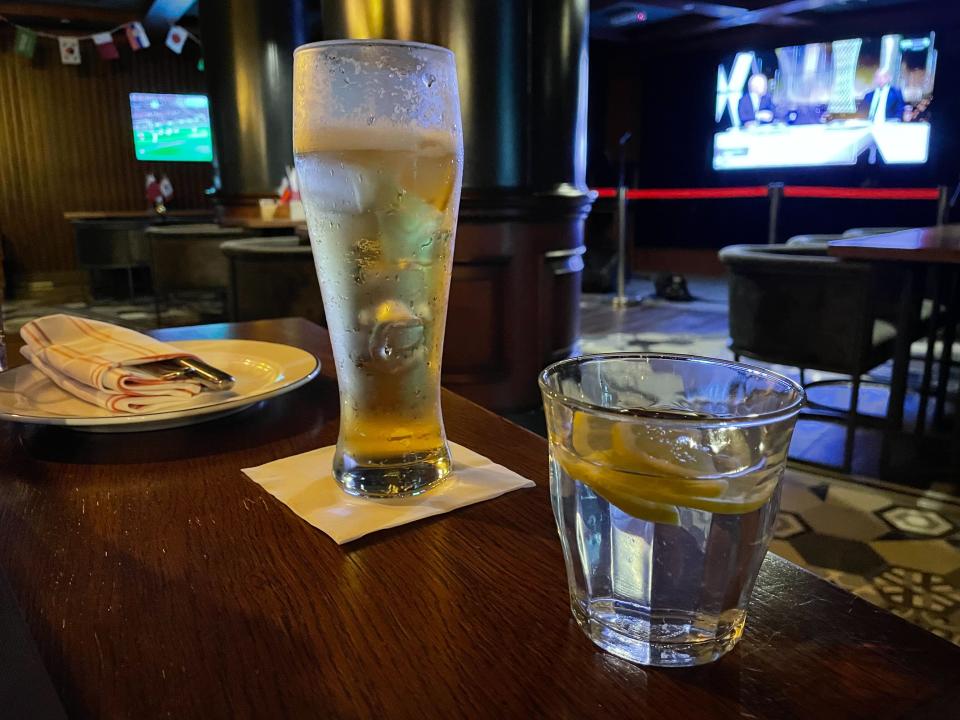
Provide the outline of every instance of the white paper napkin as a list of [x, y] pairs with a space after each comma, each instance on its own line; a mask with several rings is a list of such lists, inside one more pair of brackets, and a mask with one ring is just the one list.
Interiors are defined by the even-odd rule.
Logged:
[[324, 532], [341, 545], [370, 533], [412, 522], [496, 497], [516, 489], [535, 486], [533, 482], [475, 452], [455, 443], [449, 443], [454, 466], [452, 476], [441, 485], [419, 496], [393, 499], [363, 499], [349, 495], [340, 489], [332, 474], [332, 463], [335, 447], [330, 446], [274, 461], [254, 468], [243, 469], [244, 473], [306, 521]]

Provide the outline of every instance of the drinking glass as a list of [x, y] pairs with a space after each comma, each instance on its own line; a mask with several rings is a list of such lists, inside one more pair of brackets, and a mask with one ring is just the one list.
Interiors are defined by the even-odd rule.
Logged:
[[540, 375], [549, 435], [552, 503], [564, 554], [573, 616], [587, 635], [599, 646], [630, 661], [657, 666], [691, 666], [713, 661], [735, 646], [743, 630], [748, 602], [771, 535], [778, 508], [781, 479], [796, 418], [803, 401], [803, 390], [789, 379], [762, 369], [725, 361], [681, 355], [615, 354], [574, 358], [551, 365]]
[[319, 42], [298, 47], [294, 56], [294, 154], [337, 372], [341, 408], [340, 427], [333, 467], [335, 477], [345, 491], [360, 496], [387, 497], [419, 494], [440, 482], [450, 473], [451, 463], [440, 410], [440, 366], [462, 173], [463, 144], [454, 56], [448, 49], [417, 43], [363, 40]]

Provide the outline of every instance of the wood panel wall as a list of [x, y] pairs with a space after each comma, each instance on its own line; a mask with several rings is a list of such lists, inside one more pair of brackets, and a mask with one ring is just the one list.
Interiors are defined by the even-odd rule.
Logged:
[[0, 228], [6, 278], [53, 276], [76, 268], [72, 229], [62, 216], [65, 211], [145, 209], [143, 186], [146, 172], [167, 173], [176, 190], [170, 209], [206, 207], [205, 189], [212, 184], [211, 163], [148, 163], [135, 160], [128, 95], [132, 92], [205, 92], [203, 74], [196, 67], [201, 50], [190, 42], [179, 57], [165, 47], [162, 38], [154, 36], [152, 47], [135, 53], [115, 34], [121, 59], [109, 62], [99, 59], [92, 41], [81, 42], [82, 64], [78, 67], [61, 65], [56, 40], [39, 38], [33, 61], [13, 54], [13, 28], [0, 23]]

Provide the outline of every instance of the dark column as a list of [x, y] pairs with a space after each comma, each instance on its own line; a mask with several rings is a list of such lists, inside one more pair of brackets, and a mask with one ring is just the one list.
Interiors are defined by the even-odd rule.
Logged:
[[298, 0], [200, 0], [200, 15], [206, 75], [218, 169], [216, 182], [220, 209], [224, 215], [254, 215], [258, 213], [257, 198], [273, 195], [287, 165], [292, 165], [292, 53], [294, 48], [305, 41], [303, 2]]
[[326, 0], [323, 4], [323, 37], [328, 38], [389, 38], [430, 42], [451, 48], [457, 57], [465, 146], [464, 186], [456, 245], [442, 377], [445, 385], [487, 406], [501, 410], [517, 410], [539, 404], [536, 374], [548, 362], [570, 355], [578, 336], [584, 221], [592, 201], [584, 186], [587, 61], [587, 0]]
[[531, 122], [529, 127], [531, 156], [529, 172], [532, 186], [538, 189], [558, 190], [564, 194], [582, 193], [585, 188], [586, 157], [588, 66], [588, 0], [531, 0], [531, 31], [529, 37]]

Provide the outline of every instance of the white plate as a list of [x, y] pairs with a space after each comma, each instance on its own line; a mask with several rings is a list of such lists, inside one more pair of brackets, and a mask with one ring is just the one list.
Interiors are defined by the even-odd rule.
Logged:
[[261, 401], [293, 390], [316, 376], [320, 367], [319, 360], [309, 352], [286, 345], [251, 340], [219, 339], [175, 342], [176, 347], [197, 355], [210, 364], [234, 376], [236, 383], [231, 391], [201, 393], [192, 405], [181, 409], [137, 414], [112, 412], [78, 399], [58, 387], [31, 365], [25, 365], [0, 373], [0, 418], [17, 422], [65, 426], [87, 431], [120, 432], [162, 429], [209, 420], [244, 409]]

